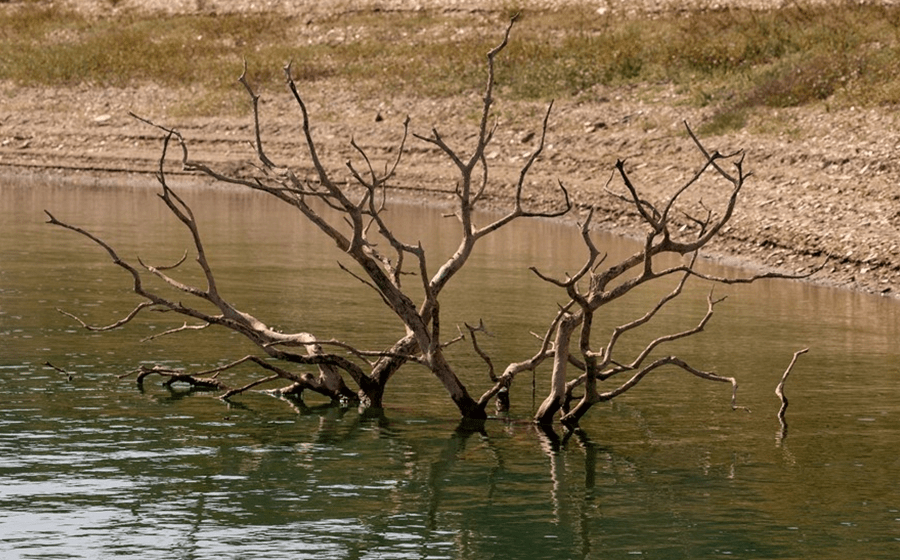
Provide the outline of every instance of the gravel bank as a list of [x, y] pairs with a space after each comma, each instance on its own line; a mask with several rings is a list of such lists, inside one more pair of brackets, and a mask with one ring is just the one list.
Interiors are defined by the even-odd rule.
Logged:
[[504, 11], [513, 5], [522, 9], [552, 9], [570, 5], [587, 5], [600, 11], [626, 14], [746, 7], [760, 9], [775, 7], [791, 2], [776, 0], [524, 0], [512, 3], [505, 0], [482, 1], [468, 0], [329, 0], [322, 1], [256, 0], [121, 0], [112, 3], [108, 0], [66, 0], [64, 4], [84, 12], [101, 15], [112, 10], [160, 11], [172, 13], [216, 12], [221, 13], [278, 11], [285, 14], [319, 16], [358, 11], [407, 11], [432, 10], [467, 13], [490, 11]]

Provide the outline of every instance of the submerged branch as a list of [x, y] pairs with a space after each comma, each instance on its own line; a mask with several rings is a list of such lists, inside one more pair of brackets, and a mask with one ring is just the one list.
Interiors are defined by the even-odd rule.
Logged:
[[785, 383], [800, 355], [807, 353], [810, 348], [805, 348], [795, 352], [791, 360], [775, 390], [775, 394], [780, 398], [781, 406], [777, 415], [781, 426], [780, 438], [783, 439], [787, 437], [787, 424], [785, 414], [789, 403], [784, 391]]

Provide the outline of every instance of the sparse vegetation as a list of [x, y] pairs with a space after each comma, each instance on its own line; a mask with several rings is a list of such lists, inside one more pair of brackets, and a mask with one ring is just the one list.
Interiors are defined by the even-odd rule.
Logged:
[[[689, 97], [717, 108], [716, 115], [703, 132], [741, 127], [747, 113], [757, 108], [794, 106], [823, 100], [864, 106], [900, 103], [900, 76], [895, 72], [900, 56], [900, 7], [846, 3], [817, 6], [797, 4], [770, 12], [732, 9], [626, 18], [612, 12], [600, 14], [585, 6], [549, 13], [525, 14], [519, 31], [521, 39], [509, 52], [509, 64], [497, 74], [498, 84], [511, 99], [542, 99], [562, 93], [584, 94], [596, 84], [673, 83], [690, 92], [703, 92]], [[424, 12], [406, 13], [350, 13], [325, 22], [268, 14], [232, 15], [199, 14], [174, 16], [125, 14], [92, 21], [54, 7], [29, 5], [25, 8], [0, 8], [0, 26], [6, 31], [0, 39], [0, 79], [24, 85], [71, 85], [80, 83], [114, 87], [153, 82], [165, 85], [191, 83], [211, 92], [232, 81], [244, 57], [257, 84], [280, 82], [282, 64], [293, 59], [296, 78], [305, 82], [327, 77], [352, 80], [362, 92], [393, 91], [443, 97], [466, 91], [480, 78], [473, 72], [490, 43], [490, 31], [505, 14], [471, 17]], [[207, 103], [211, 111], [222, 111], [216, 103]]]

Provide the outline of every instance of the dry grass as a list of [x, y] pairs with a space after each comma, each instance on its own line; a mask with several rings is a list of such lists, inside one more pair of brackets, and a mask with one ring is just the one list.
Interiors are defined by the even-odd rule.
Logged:
[[[624, 21], [583, 7], [541, 14], [525, 14], [498, 70], [498, 81], [509, 98], [538, 99], [589, 92], [595, 84], [674, 83], [698, 102], [716, 107], [716, 116], [706, 127], [708, 133], [741, 126], [748, 111], [825, 101], [868, 105], [900, 103], [900, 75], [895, 71], [900, 61], [900, 8], [846, 3], [821, 7], [796, 5], [773, 11], [726, 10], [664, 15]], [[90, 20], [41, 4], [22, 8], [0, 7], [0, 53], [0, 80], [27, 85], [67, 86], [77, 84], [118, 87], [149, 83], [181, 85], [191, 83], [208, 92], [210, 102], [195, 104], [212, 112], [223, 109], [215, 91], [233, 82], [246, 58], [255, 81], [265, 85], [281, 83], [283, 63], [292, 59], [296, 77], [308, 82], [331, 76], [354, 82], [362, 92], [401, 92], [440, 97], [468, 91], [482, 80], [484, 54], [498, 39], [506, 13], [498, 13], [472, 21], [438, 13], [356, 13], [316, 24], [276, 14], [144, 16], [124, 14], [111, 19]]]

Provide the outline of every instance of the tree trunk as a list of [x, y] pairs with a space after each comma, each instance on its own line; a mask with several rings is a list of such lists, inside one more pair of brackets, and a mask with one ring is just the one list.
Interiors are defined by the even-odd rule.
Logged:
[[558, 326], [555, 344], [555, 350], [551, 383], [551, 391], [539, 408], [535, 417], [535, 421], [540, 424], [552, 424], [554, 417], [562, 407], [565, 401], [566, 389], [566, 374], [569, 355], [569, 344], [573, 333], [580, 320], [578, 315], [569, 315], [562, 320]]
[[561, 418], [561, 423], [568, 428], [572, 429], [577, 426], [580, 420], [597, 401], [591, 397], [589, 391], [578, 403], [575, 407]]
[[448, 392], [451, 398], [458, 408], [463, 417], [469, 419], [484, 419], [487, 417], [485, 409], [481, 406], [470, 396], [465, 387], [460, 381], [447, 362], [441, 350], [437, 349], [430, 356], [430, 366], [431, 370]]
[[383, 408], [383, 399], [385, 387], [394, 374], [408, 361], [405, 357], [414, 351], [418, 345], [416, 339], [411, 333], [397, 341], [388, 351], [388, 355], [381, 358], [373, 368], [370, 377], [372, 383], [360, 388], [358, 394], [360, 399], [361, 407], [366, 408], [379, 409]]

